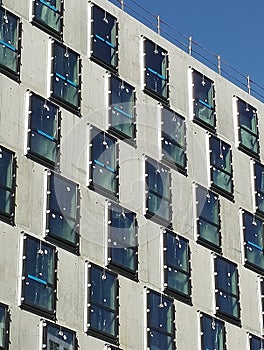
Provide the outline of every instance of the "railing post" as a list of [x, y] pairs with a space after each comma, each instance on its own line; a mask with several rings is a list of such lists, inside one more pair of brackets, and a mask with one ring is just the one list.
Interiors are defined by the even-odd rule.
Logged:
[[247, 79], [247, 83], [248, 93], [250, 96], [251, 92], [250, 80], [250, 76], [248, 74]]
[[159, 36], [160, 34], [160, 17], [158, 14], [157, 19], [157, 32]]
[[217, 57], [217, 62], [218, 72], [220, 76], [221, 74], [221, 57], [219, 54]]
[[190, 36], [189, 39], [189, 44], [188, 49], [189, 55], [192, 55], [192, 36]]

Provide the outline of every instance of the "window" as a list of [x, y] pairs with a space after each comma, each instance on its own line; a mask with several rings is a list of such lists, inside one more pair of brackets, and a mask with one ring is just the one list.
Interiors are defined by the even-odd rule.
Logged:
[[52, 35], [62, 36], [63, 20], [63, 0], [33, 0], [33, 4], [34, 10], [33, 20], [36, 25], [40, 26], [40, 28], [45, 30]]
[[15, 154], [9, 150], [1, 146], [0, 147], [0, 220], [1, 220], [9, 224], [14, 225], [15, 205], [16, 167], [16, 161]]
[[79, 213], [80, 207], [79, 188], [77, 184], [55, 173], [48, 172], [47, 200], [46, 221], [46, 232], [47, 238], [66, 249], [76, 253], [79, 253]]
[[56, 275], [57, 255], [54, 247], [48, 244], [30, 236], [24, 234], [23, 239], [23, 262], [21, 303], [21, 307], [29, 310], [38, 314], [44, 315], [51, 318], [55, 319], [56, 291]]
[[9, 315], [8, 306], [4, 305], [5, 304], [0, 303], [0, 349], [3, 350], [7, 350], [9, 347], [9, 327], [10, 319]]
[[54, 40], [52, 48], [52, 65], [51, 88], [51, 96], [55, 101], [60, 103], [64, 107], [69, 109], [74, 113], [80, 113], [80, 81], [81, 71], [80, 56], [75, 52], [69, 48], [55, 41]]
[[220, 257], [215, 257], [215, 283], [216, 307], [217, 315], [233, 323], [240, 324], [240, 307], [239, 298], [238, 275], [237, 265]]
[[261, 316], [262, 323], [261, 328], [262, 326], [262, 332], [263, 334], [264, 324], [264, 280], [262, 276], [259, 280], [260, 282], [260, 302], [261, 314], [262, 318]]
[[5, 9], [0, 6], [0, 71], [17, 81], [19, 81], [20, 68], [21, 42], [21, 34], [22, 30], [21, 23], [18, 17], [17, 17]]
[[219, 251], [221, 250], [221, 239], [220, 216], [220, 205], [219, 196], [211, 191], [201, 186], [195, 185], [196, 191], [196, 222], [198, 242], [206, 246], [211, 249]]
[[60, 114], [57, 107], [41, 97], [30, 92], [29, 113], [29, 119], [27, 153], [28, 157], [40, 163], [53, 169], [57, 167], [59, 163], [60, 128]]
[[90, 152], [91, 158], [90, 167], [90, 188], [114, 198], [118, 197], [118, 149], [116, 139], [112, 137], [104, 132], [97, 129], [91, 126], [91, 137]]
[[186, 134], [185, 119], [178, 114], [166, 108], [162, 108], [162, 159], [170, 165], [174, 166], [180, 171], [186, 173], [187, 160], [186, 153]]
[[163, 100], [163, 103], [167, 101], [169, 96], [168, 81], [169, 81], [168, 74], [168, 56], [167, 52], [155, 43], [145, 38], [144, 41], [144, 78], [145, 76], [144, 87], [145, 91], [157, 98]]
[[255, 206], [257, 213], [258, 213], [263, 216], [264, 216], [264, 165], [261, 164], [257, 162], [255, 162], [254, 167], [254, 172], [255, 192]]
[[171, 293], [173, 297], [175, 296], [184, 301], [190, 302], [191, 298], [191, 284], [190, 261], [190, 255], [189, 244], [187, 240], [177, 235], [171, 231], [165, 229], [164, 236], [164, 282], [165, 289], [167, 293]]
[[193, 82], [193, 111], [194, 121], [210, 129], [211, 131], [215, 131], [216, 127], [215, 99], [214, 92], [214, 83], [210, 79], [206, 77], [202, 74], [194, 70], [193, 70], [192, 74]]
[[152, 350], [156, 350], [160, 349], [165, 350], [175, 350], [175, 323], [174, 325], [175, 314], [174, 316], [175, 311], [173, 303], [173, 300], [159, 293], [149, 290], [147, 292], [147, 345], [148, 349]]
[[237, 110], [239, 130], [239, 147], [250, 154], [254, 156], [258, 156], [259, 152], [258, 131], [258, 126], [257, 113], [256, 109], [241, 99], [237, 98]]
[[118, 272], [122, 272], [126, 275], [135, 279], [137, 278], [138, 260], [137, 226], [136, 219], [136, 215], [132, 212], [125, 209], [113, 203], [108, 203], [108, 261], [110, 265], [117, 269]]
[[77, 350], [77, 346], [76, 333], [64, 327], [45, 321], [43, 321], [43, 335], [42, 344], [41, 348], [44, 348], [48, 350]]
[[244, 243], [245, 261], [245, 265], [256, 270], [261, 273], [264, 271], [264, 255], [263, 248], [264, 250], [263, 237], [263, 221], [255, 216], [254, 214], [251, 214], [243, 210], [243, 225]]
[[226, 348], [225, 333], [225, 329], [224, 322], [221, 321], [213, 317], [203, 314], [200, 319], [201, 321], [201, 350], [225, 350]]
[[262, 338], [257, 337], [252, 335], [249, 335], [250, 349], [251, 350], [263, 350], [264, 346], [264, 339]]
[[233, 185], [232, 162], [232, 158], [231, 149], [230, 145], [219, 139], [211, 135], [210, 138], [210, 155], [211, 177], [211, 185], [213, 189], [231, 199], [233, 198]]
[[88, 334], [92, 335], [113, 343], [118, 344], [118, 310], [119, 306], [118, 297], [118, 286], [117, 275], [108, 271], [104, 268], [94, 265], [88, 263], [88, 311], [87, 330]]
[[115, 134], [122, 139], [127, 139], [133, 142], [135, 138], [136, 129], [135, 128], [135, 90], [134, 88], [117, 77], [112, 76], [108, 79], [110, 80], [109, 97], [109, 116], [110, 130]]
[[93, 4], [92, 7], [91, 35], [91, 58], [106, 67], [116, 71], [118, 64], [118, 27], [116, 18], [114, 17], [105, 10]]
[[172, 217], [171, 204], [171, 181], [170, 174], [169, 170], [160, 163], [149, 158], [146, 161], [146, 167], [145, 171], [146, 181], [146, 217], [150, 218], [159, 223], [168, 225], [171, 221]]

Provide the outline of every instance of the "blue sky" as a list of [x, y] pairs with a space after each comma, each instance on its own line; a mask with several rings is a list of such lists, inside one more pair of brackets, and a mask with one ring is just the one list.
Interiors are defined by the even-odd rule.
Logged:
[[[264, 9], [264, 0], [223, 0], [219, 1], [205, 0], [134, 0], [139, 4], [153, 14], [161, 16], [161, 20], [169, 24], [188, 37], [192, 36], [193, 40], [215, 54], [220, 54], [223, 59], [239, 71], [245, 76], [249, 75], [252, 80], [264, 87], [264, 71], [263, 67], [264, 59], [264, 23], [263, 19]], [[127, 3], [131, 4], [130, 0], [124, 0], [125, 4]]]

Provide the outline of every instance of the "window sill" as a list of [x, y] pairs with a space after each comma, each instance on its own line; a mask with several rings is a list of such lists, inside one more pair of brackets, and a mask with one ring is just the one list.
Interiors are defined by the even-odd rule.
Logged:
[[59, 161], [56, 165], [54, 162], [49, 161], [35, 153], [29, 150], [27, 154], [26, 155], [27, 158], [39, 164], [52, 170], [57, 170], [55, 171], [59, 172]]
[[124, 267], [123, 266], [113, 262], [109, 262], [107, 266], [113, 271], [136, 282], [139, 282], [138, 275], [138, 273], [130, 270]]
[[224, 313], [220, 311], [217, 311], [216, 314], [216, 316], [230, 323], [239, 327], [242, 327], [240, 318], [235, 317], [228, 314]]
[[221, 195], [234, 203], [235, 202], [234, 197], [233, 191], [232, 193], [231, 193], [219, 187], [213, 183], [211, 183], [211, 189], [217, 193]]
[[260, 267], [257, 266], [246, 259], [245, 260], [244, 266], [252, 271], [253, 271], [259, 274], [263, 275], [264, 273], [264, 269]]
[[54, 321], [56, 320], [56, 314], [54, 310], [54, 312], [50, 312], [43, 309], [38, 308], [32, 305], [25, 302], [23, 302], [22, 304], [21, 302], [20, 308], [23, 310], [28, 311], [39, 316], [44, 317], [50, 319]]
[[89, 335], [100, 339], [104, 341], [108, 342], [115, 345], [119, 345], [119, 341], [117, 337], [116, 336], [112, 336], [107, 334], [94, 329], [89, 328], [87, 331], [87, 335], [89, 336]]
[[6, 214], [0, 213], [0, 221], [1, 221], [14, 227], [15, 225], [14, 220], [14, 216], [4, 215]]
[[53, 29], [47, 25], [43, 21], [36, 19], [36, 17], [35, 16], [31, 23], [39, 29], [57, 39], [61, 41], [63, 41], [63, 36], [62, 32], [63, 31], [59, 32]]
[[220, 246], [215, 245], [204, 239], [200, 237], [198, 237], [197, 242], [199, 244], [217, 253], [221, 255], [222, 253], [222, 247]]
[[120, 132], [114, 128], [113, 127], [109, 127], [108, 131], [109, 133], [123, 141], [132, 146], [135, 148], [136, 148], [136, 142], [135, 131], [134, 133], [134, 137], [129, 137], [121, 132]]
[[[0, 64], [0, 73], [1, 73], [11, 79], [18, 83], [20, 83], [21, 82], [19, 73], [16, 73], [12, 71], [6, 67], [4, 65]], [[20, 66], [20, 63], [19, 64]]]
[[194, 305], [192, 303], [191, 296], [184, 294], [173, 289], [169, 287], [166, 287], [164, 290], [164, 291], [167, 295], [180, 301], [183, 302], [188, 305], [190, 306]]
[[115, 201], [113, 202], [118, 202], [118, 194], [116, 194], [98, 185], [92, 183], [88, 185], [88, 188], [93, 191], [110, 199], [111, 200]]
[[145, 86], [143, 91], [148, 95], [155, 99], [156, 100], [160, 101], [161, 102], [166, 105], [169, 105], [169, 99], [168, 97], [164, 97], [161, 95], [150, 89]]
[[186, 165], [183, 167], [179, 165], [176, 164], [176, 163], [165, 157], [162, 157], [162, 162], [166, 165], [175, 170], [183, 175], [187, 177], [188, 176], [187, 171], [187, 162], [186, 160]]
[[[50, 100], [54, 102], [67, 110], [72, 113], [80, 117], [81, 116], [80, 107], [80, 106], [75, 107], [77, 106], [72, 105], [63, 99], [58, 96], [55, 95], [51, 93], [50, 98]], [[80, 96], [79, 97], [80, 99]]]
[[202, 120], [198, 118], [194, 115], [193, 118], [193, 122], [202, 127], [211, 133], [216, 134], [216, 126], [212, 126], [209, 124], [208, 124]]
[[[112, 65], [107, 63], [103, 61], [99, 58], [95, 57], [92, 53], [90, 57], [91, 61], [92, 61], [104, 68], [112, 72], [113, 73], [117, 73], [118, 69], [118, 66], [112, 66]], [[118, 57], [117, 60], [118, 62]]]
[[145, 216], [146, 218], [151, 220], [156, 223], [161, 225], [166, 228], [171, 229], [172, 229], [172, 225], [171, 220], [167, 220], [161, 217], [154, 213], [146, 212]]
[[47, 241], [65, 250], [78, 256], [80, 255], [79, 248], [79, 244], [77, 245], [73, 245], [69, 244], [65, 241], [61, 240], [55, 236], [54, 237], [51, 233], [50, 235], [46, 235], [45, 238]]
[[240, 143], [238, 147], [239, 150], [251, 157], [259, 161], [260, 160], [260, 156], [258, 151], [257, 153], [246, 147], [242, 144]]

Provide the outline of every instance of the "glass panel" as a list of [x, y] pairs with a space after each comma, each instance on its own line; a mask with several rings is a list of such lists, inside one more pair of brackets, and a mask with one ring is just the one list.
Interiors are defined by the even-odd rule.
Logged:
[[18, 68], [17, 61], [18, 39], [18, 20], [4, 9], [0, 9], [0, 64], [1, 64], [16, 73]]
[[7, 215], [11, 215], [13, 210], [12, 204], [13, 204], [12, 198], [13, 188], [13, 180], [14, 182], [13, 173], [13, 154], [10, 152], [0, 147], [0, 212], [1, 212]]
[[263, 212], [264, 214], [264, 166], [258, 163], [255, 163], [255, 187], [257, 193], [256, 194], [256, 204], [258, 211]]
[[203, 315], [202, 320], [202, 333], [203, 331], [202, 340], [202, 350], [224, 350], [224, 327], [222, 323], [212, 318]]
[[250, 340], [250, 350], [262, 350], [264, 345], [264, 340], [260, 338], [255, 337], [251, 337]]
[[240, 132], [240, 140], [242, 145], [256, 153], [258, 153], [259, 149], [258, 141], [257, 120], [257, 116], [256, 109], [249, 105], [245, 102], [239, 99], [238, 98], [237, 103], [239, 120]]
[[164, 334], [161, 333], [153, 329], [150, 330], [149, 339], [149, 349], [152, 350], [162, 350], [160, 349], [166, 350], [173, 350], [174, 348], [173, 344], [173, 340], [171, 336]]
[[188, 259], [189, 261], [188, 252], [188, 242], [172, 234], [167, 231], [167, 241], [166, 245], [167, 249], [166, 252], [166, 256], [167, 260], [166, 263], [179, 269], [183, 271], [184, 271], [188, 272], [189, 268], [189, 264]]
[[92, 9], [93, 13], [92, 32], [93, 35], [92, 40], [92, 55], [100, 60], [104, 63], [113, 67], [117, 67], [117, 53], [116, 49], [117, 45], [117, 40], [116, 23], [116, 19], [104, 10], [94, 5]]
[[54, 42], [54, 69], [53, 88], [53, 92], [55, 95], [76, 107], [78, 107], [79, 101], [78, 84], [79, 86], [78, 75], [79, 71], [78, 62], [78, 55], [66, 47], [58, 44]]
[[111, 127], [124, 134], [128, 137], [133, 137], [133, 132], [134, 132], [133, 128], [134, 110], [134, 89], [119, 79], [112, 76], [111, 79], [111, 93], [110, 97], [111, 111]]
[[2, 306], [0, 306], [0, 349], [4, 349], [5, 347], [6, 328], [6, 308]]
[[57, 32], [61, 32], [61, 0], [35, 0], [35, 19], [40, 21], [52, 29]]
[[68, 241], [68, 242], [73, 244], [77, 244], [77, 232], [76, 221], [71, 220], [70, 218], [66, 218], [59, 214], [51, 213], [50, 212], [48, 224], [49, 234], [49, 235]]
[[111, 262], [112, 262], [134, 271], [136, 270], [136, 255], [137, 245], [135, 231], [135, 214], [129, 212], [125, 212], [120, 208], [116, 206], [112, 208], [111, 213], [110, 238], [111, 258]]
[[168, 170], [161, 165], [162, 164], [151, 162], [152, 161], [147, 161], [147, 173], [148, 175], [147, 180], [148, 188], [155, 193], [160, 195], [161, 197], [170, 198], [170, 191], [169, 186], [170, 188], [169, 179], [169, 174]]
[[244, 226], [245, 244], [246, 242], [245, 249], [245, 253], [247, 261], [258, 267], [264, 269], [264, 265], [263, 242], [263, 222], [255, 217], [255, 216], [245, 212], [243, 216], [244, 220]]
[[116, 278], [114, 275], [110, 274], [105, 270], [94, 267], [92, 267], [91, 272], [91, 302], [100, 305], [104, 308], [110, 309], [114, 311], [117, 307], [116, 292]]
[[169, 221], [170, 219], [170, 202], [167, 200], [162, 199], [161, 197], [149, 192], [147, 199], [147, 204], [148, 212], [151, 214], [153, 214], [165, 219], [165, 220]]
[[237, 297], [231, 296], [225, 293], [220, 291], [217, 295], [217, 306], [219, 307], [219, 311], [223, 313], [229, 314], [231, 316], [238, 318], [239, 316], [239, 305]]
[[172, 313], [173, 311], [172, 302], [168, 299], [164, 297], [160, 294], [153, 293], [149, 293], [148, 295], [149, 301], [148, 299], [149, 319], [149, 326], [151, 327], [158, 328], [161, 333], [171, 333], [173, 332], [172, 328], [173, 324], [172, 321], [174, 317]]
[[47, 338], [48, 350], [56, 349], [63, 350], [75, 350], [75, 336], [74, 332], [69, 331], [62, 327], [49, 324], [47, 326]]
[[116, 316], [114, 312], [113, 311], [104, 309], [94, 305], [91, 306], [90, 314], [91, 320], [90, 318], [91, 326], [92, 328], [97, 330], [101, 332], [107, 333], [114, 336], [116, 335]]

